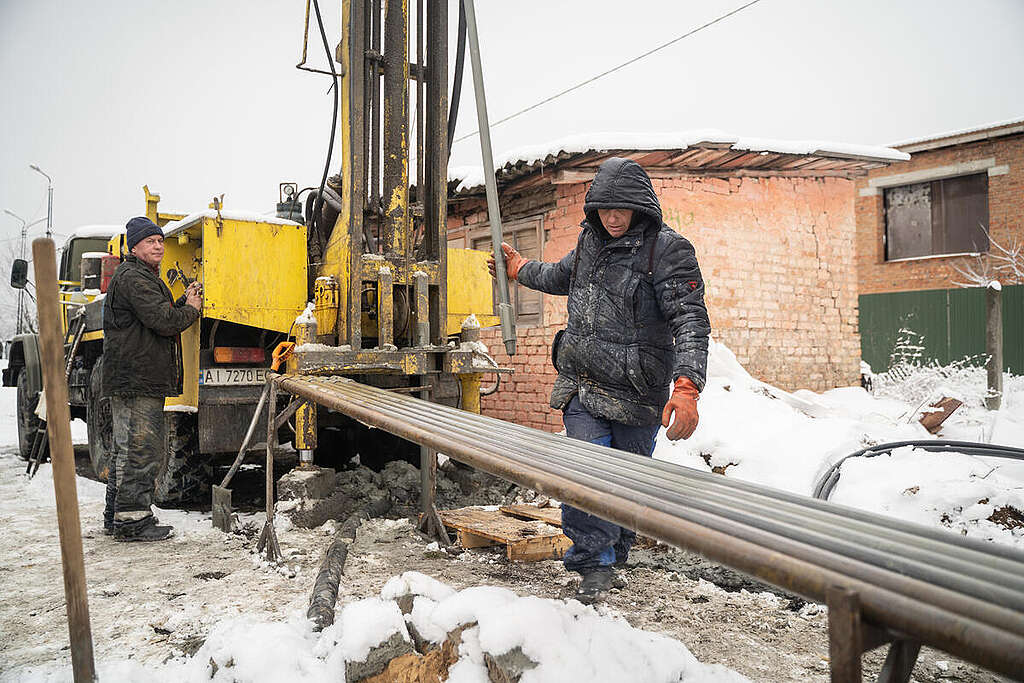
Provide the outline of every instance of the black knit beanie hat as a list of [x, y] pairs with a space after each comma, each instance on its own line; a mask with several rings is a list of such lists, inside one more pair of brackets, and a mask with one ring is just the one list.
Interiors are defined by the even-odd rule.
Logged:
[[127, 222], [126, 227], [126, 244], [129, 252], [141, 241], [146, 238], [153, 235], [158, 235], [163, 236], [162, 229], [146, 217], [134, 217]]

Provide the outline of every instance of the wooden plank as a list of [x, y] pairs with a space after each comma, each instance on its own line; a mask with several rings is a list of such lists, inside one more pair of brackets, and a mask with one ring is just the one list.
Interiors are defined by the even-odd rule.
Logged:
[[497, 510], [487, 510], [476, 508], [464, 508], [456, 510], [440, 511], [442, 521], [446, 526], [500, 542], [514, 541], [544, 535], [551, 535], [550, 531], [542, 529], [544, 523], [537, 520], [524, 521], [504, 514]]
[[492, 546], [500, 543], [492, 539], [462, 530], [457, 530], [458, 539], [463, 548], [470, 549], [475, 548]]
[[523, 504], [525, 505], [519, 505], [501, 506], [500, 511], [505, 514], [528, 519], [533, 519], [542, 521], [553, 526], [561, 527], [562, 523], [561, 507], [539, 507], [535, 505]]
[[572, 545], [572, 541], [562, 533], [556, 536], [543, 536], [507, 543], [507, 556], [510, 561], [530, 562], [551, 559], [561, 559]]
[[928, 407], [927, 411], [919, 421], [921, 425], [925, 427], [928, 432], [934, 434], [940, 430], [942, 423], [956, 411], [963, 403], [955, 398], [945, 397]]

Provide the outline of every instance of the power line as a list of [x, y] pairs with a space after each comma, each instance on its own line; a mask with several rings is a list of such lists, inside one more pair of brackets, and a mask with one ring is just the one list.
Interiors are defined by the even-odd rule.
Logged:
[[[544, 99], [536, 103], [489, 124], [489, 129], [501, 124], [539, 107], [558, 98], [651, 55], [734, 15], [761, 1], [759, 0], [752, 0], [745, 4], [721, 16], [629, 60]], [[465, 140], [478, 134], [480, 130], [476, 130], [456, 139], [452, 144]]]

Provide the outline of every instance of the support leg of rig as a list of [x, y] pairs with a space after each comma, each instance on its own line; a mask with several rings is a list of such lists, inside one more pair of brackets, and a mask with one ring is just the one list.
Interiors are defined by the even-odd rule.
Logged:
[[920, 643], [912, 640], [904, 639], [897, 639], [890, 645], [886, 659], [879, 674], [878, 683], [908, 683], [909, 681], [921, 647]]
[[257, 548], [257, 552], [262, 552], [265, 548], [267, 561], [277, 561], [282, 557], [273, 523], [275, 505], [274, 492], [274, 453], [277, 443], [277, 430], [275, 424], [275, 414], [277, 399], [277, 386], [271, 381], [267, 403], [267, 408], [266, 471], [266, 521]]
[[425, 446], [421, 446], [421, 461], [420, 465], [421, 479], [421, 508], [422, 514], [419, 529], [437, 540], [446, 547], [451, 544], [451, 540], [446, 531], [436, 507], [436, 492], [437, 452]]
[[829, 647], [831, 678], [831, 683], [861, 683], [862, 679], [861, 656], [863, 652], [861, 614], [857, 592], [841, 586], [830, 586], [826, 593], [826, 602], [828, 609]]

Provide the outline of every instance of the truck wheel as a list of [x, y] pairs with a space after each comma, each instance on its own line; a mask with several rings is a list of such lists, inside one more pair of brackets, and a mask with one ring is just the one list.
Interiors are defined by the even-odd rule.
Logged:
[[35, 412], [40, 394], [30, 394], [28, 387], [28, 368], [23, 368], [18, 374], [16, 395], [17, 409], [17, 423], [19, 442], [19, 454], [21, 458], [26, 460], [29, 458], [32, 445], [39, 426], [40, 421]]
[[114, 455], [112, 431], [112, 410], [109, 396], [104, 395], [102, 389], [102, 355], [96, 361], [91, 371], [89, 393], [87, 408], [87, 425], [89, 453], [94, 472], [100, 481], [106, 481]]
[[198, 419], [196, 413], [165, 412], [166, 442], [166, 459], [157, 475], [154, 499], [159, 504], [176, 505], [200, 501], [208, 498], [213, 472], [211, 459], [199, 453]]

